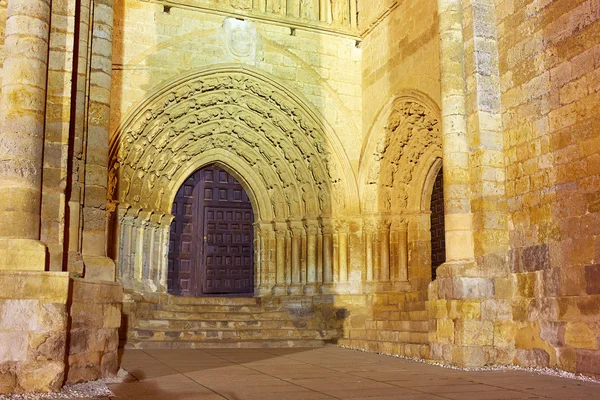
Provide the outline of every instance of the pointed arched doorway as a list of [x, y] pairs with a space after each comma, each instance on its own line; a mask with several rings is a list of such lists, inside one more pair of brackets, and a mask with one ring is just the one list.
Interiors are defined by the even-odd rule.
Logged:
[[186, 296], [198, 296], [214, 294], [250, 294], [254, 292], [253, 283], [253, 230], [254, 216], [251, 203], [243, 187], [230, 173], [215, 165], [210, 165], [193, 173], [179, 189], [174, 201], [172, 211], [174, 219], [171, 225], [168, 262], [168, 291], [172, 294]]

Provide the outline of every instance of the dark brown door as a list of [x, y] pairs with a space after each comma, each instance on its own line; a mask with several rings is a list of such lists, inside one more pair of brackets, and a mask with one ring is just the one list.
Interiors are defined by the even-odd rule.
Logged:
[[198, 191], [202, 176], [201, 171], [197, 171], [189, 177], [179, 190], [173, 203], [172, 212], [175, 217], [171, 225], [170, 233], [167, 283], [169, 291], [174, 294], [186, 296], [195, 296], [197, 292], [196, 275], [198, 251], [197, 247], [198, 233], [197, 225], [198, 221], [199, 200]]
[[436, 275], [436, 269], [446, 261], [445, 240], [444, 204], [443, 189], [443, 172], [441, 168], [435, 181], [431, 199], [431, 249], [432, 279], [435, 279]]
[[[174, 294], [192, 296], [208, 294], [249, 293], [253, 292], [253, 226], [254, 218], [250, 201], [241, 184], [227, 172], [215, 166], [209, 166], [198, 171], [190, 177], [178, 192], [174, 204], [173, 211], [175, 219], [171, 227], [171, 248], [169, 254], [169, 291]], [[188, 184], [193, 186], [191, 198], [185, 195], [191, 191], [185, 188]], [[185, 213], [185, 207], [190, 204], [194, 207], [191, 213]], [[189, 258], [190, 272], [182, 270]], [[186, 228], [188, 221], [192, 221], [188, 230], [192, 233], [188, 236]], [[183, 203], [182, 212], [176, 207]], [[191, 243], [187, 246], [188, 238]]]

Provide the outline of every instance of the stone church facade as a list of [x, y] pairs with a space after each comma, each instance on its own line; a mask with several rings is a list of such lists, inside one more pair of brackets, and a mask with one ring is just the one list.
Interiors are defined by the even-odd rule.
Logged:
[[[327, 339], [343, 346], [470, 367], [496, 364], [556, 368], [600, 378], [600, 124], [595, 114], [600, 102], [600, 2], [596, 0], [389, 0], [373, 1], [351, 0], [0, 0], [2, 55], [0, 133], [0, 393], [56, 390], [64, 384], [93, 380], [117, 373], [119, 343], [141, 348], [155, 332], [134, 326], [147, 312], [191, 293], [209, 294], [206, 263], [213, 258], [251, 266], [244, 285], [262, 308], [302, 315], [310, 328], [331, 332]], [[244, 198], [253, 217], [239, 237], [242, 256], [229, 258], [206, 243], [227, 233], [210, 226], [209, 214], [238, 210], [229, 203]], [[226, 176], [226, 185], [185, 189], [193, 177], [208, 170]], [[189, 329], [160, 336], [164, 347], [202, 346], [201, 339], [185, 344]], [[230, 201], [222, 208], [196, 207], [214, 194]], [[183, 206], [201, 210], [197, 227]], [[239, 222], [226, 225], [235, 243]], [[219, 264], [211, 273], [238, 270]]]

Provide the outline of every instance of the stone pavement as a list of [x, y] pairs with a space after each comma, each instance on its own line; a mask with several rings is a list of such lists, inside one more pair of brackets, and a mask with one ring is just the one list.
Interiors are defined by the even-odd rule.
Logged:
[[155, 400], [206, 400], [227, 399], [232, 400], [361, 399], [378, 400], [389, 399], [418, 400], [467, 399], [483, 400], [502, 399], [558, 399], [563, 400], [600, 399], [600, 384], [518, 371], [496, 371], [468, 372], [449, 369], [387, 356], [332, 347], [312, 349], [222, 349], [188, 350], [125, 350], [122, 356], [122, 367], [139, 381], [108, 385], [118, 399]]

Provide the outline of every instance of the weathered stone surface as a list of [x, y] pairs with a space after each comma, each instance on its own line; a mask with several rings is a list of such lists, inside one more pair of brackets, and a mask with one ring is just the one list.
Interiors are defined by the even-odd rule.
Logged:
[[589, 265], [585, 267], [585, 272], [586, 292], [591, 295], [600, 294], [600, 264], [593, 265]]
[[5, 394], [14, 392], [17, 384], [17, 379], [14, 366], [9, 364], [0, 364], [0, 394]]
[[66, 332], [62, 331], [63, 332], [51, 332], [44, 334], [34, 334], [30, 339], [29, 359], [38, 360], [49, 360], [56, 361], [65, 359], [66, 343]]
[[100, 371], [100, 376], [104, 378], [112, 377], [116, 376], [119, 368], [119, 363], [118, 354], [116, 350], [114, 351], [105, 353], [103, 357], [102, 356]]
[[51, 362], [45, 361], [30, 361], [19, 366], [17, 371], [18, 381], [18, 385], [21, 390], [27, 392], [49, 392], [56, 391], [62, 386], [64, 375], [64, 363], [61, 361], [55, 361]]
[[27, 360], [28, 340], [28, 332], [24, 331], [19, 331], [17, 332], [0, 332], [0, 365], [6, 362], [18, 362]]
[[0, 330], [5, 331], [28, 331], [37, 329], [38, 311], [39, 301], [35, 300], [0, 300]]

